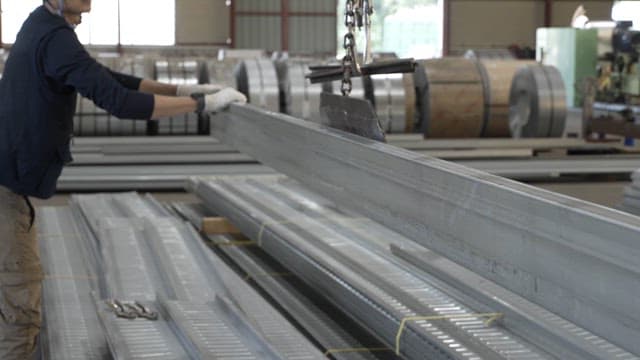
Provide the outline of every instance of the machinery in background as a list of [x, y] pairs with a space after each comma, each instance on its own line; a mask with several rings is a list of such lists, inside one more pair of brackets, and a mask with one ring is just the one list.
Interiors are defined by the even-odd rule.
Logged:
[[634, 105], [640, 104], [640, 76], [639, 72], [640, 48], [640, 31], [632, 30], [632, 22], [628, 21], [623, 21], [617, 23], [615, 28], [611, 31], [602, 30], [604, 34], [610, 34], [610, 42], [611, 46], [605, 54], [599, 54], [597, 93], [596, 94], [596, 101], [601, 102]]
[[640, 32], [633, 29], [631, 21], [619, 21], [617, 22], [597, 22], [587, 23], [586, 28], [542, 28], [537, 30], [537, 60], [546, 65], [552, 65], [558, 68], [566, 85], [567, 97], [567, 105], [571, 108], [582, 108], [583, 136], [601, 140], [606, 138], [606, 134], [627, 137], [627, 145], [633, 145], [633, 138], [640, 138], [640, 126], [637, 121], [640, 117]]

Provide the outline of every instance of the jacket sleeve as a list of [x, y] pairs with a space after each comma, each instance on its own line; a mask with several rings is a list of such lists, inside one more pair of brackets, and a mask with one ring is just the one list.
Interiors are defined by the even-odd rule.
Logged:
[[[70, 28], [63, 28], [55, 31], [42, 42], [41, 49], [41, 61], [45, 74], [49, 79], [74, 88], [83, 96], [91, 100], [98, 106], [115, 116], [120, 118], [137, 119], [150, 119], [154, 108], [154, 99], [153, 95], [127, 88], [106, 68], [91, 57], [79, 41], [74, 31]], [[132, 80], [128, 85], [134, 85]], [[127, 82], [132, 79], [123, 80]]]
[[134, 76], [121, 73], [113, 71], [107, 68], [107, 70], [115, 80], [119, 82], [123, 86], [128, 89], [138, 91], [139, 88], [142, 81], [142, 79]]

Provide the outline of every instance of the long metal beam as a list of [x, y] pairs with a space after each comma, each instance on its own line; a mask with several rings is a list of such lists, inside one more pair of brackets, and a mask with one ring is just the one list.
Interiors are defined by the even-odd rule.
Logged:
[[297, 180], [340, 205], [358, 211], [390, 228], [607, 339], [635, 353], [640, 354], [640, 266], [640, 218], [512, 181], [479, 171], [362, 138], [283, 115], [264, 111], [254, 107], [232, 105], [230, 110], [212, 117], [213, 135], [239, 150]]

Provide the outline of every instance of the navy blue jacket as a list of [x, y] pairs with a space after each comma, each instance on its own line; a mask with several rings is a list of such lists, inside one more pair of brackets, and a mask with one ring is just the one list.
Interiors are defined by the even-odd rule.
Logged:
[[63, 18], [51, 13], [41, 5], [28, 17], [18, 34], [6, 63], [0, 84], [0, 184], [19, 194], [41, 198], [49, 198], [55, 193], [57, 180], [61, 173], [63, 165], [72, 161], [69, 145], [72, 132], [77, 93], [86, 97], [110, 113], [120, 118], [139, 119], [149, 119], [153, 111], [154, 103], [153, 95], [137, 91], [142, 79], [111, 72], [90, 56], [78, 40], [74, 31]]

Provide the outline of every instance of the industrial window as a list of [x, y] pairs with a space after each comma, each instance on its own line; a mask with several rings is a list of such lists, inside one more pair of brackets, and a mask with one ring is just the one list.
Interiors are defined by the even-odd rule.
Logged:
[[[100, 45], [115, 45], [119, 43], [125, 45], [175, 45], [175, 0], [137, 0], [133, 1], [111, 0], [92, 1], [92, 12], [83, 15], [82, 22], [76, 29], [80, 41], [85, 44]], [[2, 0], [2, 43], [13, 43], [22, 24], [32, 10], [42, 4], [42, 0]], [[150, 13], [154, 16], [144, 16]]]
[[[443, 0], [376, 0], [375, 5], [375, 14], [373, 18], [372, 35], [372, 51], [377, 52], [395, 52], [399, 57], [432, 58], [442, 56], [443, 48], [443, 31], [444, 13]], [[338, 4], [338, 56], [341, 57], [344, 53], [342, 46], [342, 40], [346, 30], [344, 24], [345, 0], [340, 0]], [[358, 44], [362, 44], [362, 40], [358, 39]]]

